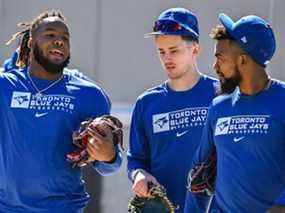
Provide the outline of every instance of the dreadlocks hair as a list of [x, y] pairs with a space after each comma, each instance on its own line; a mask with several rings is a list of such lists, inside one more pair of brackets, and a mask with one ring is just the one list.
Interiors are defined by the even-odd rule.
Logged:
[[42, 13], [32, 21], [30, 22], [22, 22], [17, 25], [19, 27], [24, 29], [13, 34], [9, 40], [7, 41], [6, 45], [8, 45], [12, 42], [17, 39], [20, 39], [18, 51], [18, 57], [16, 62], [16, 66], [20, 67], [18, 68], [23, 68], [29, 65], [29, 59], [30, 49], [28, 46], [28, 42], [30, 38], [35, 31], [39, 26], [44, 19], [50, 17], [57, 17], [63, 21], [65, 23], [66, 19], [60, 11], [54, 10], [50, 10], [52, 11], [46, 11]]

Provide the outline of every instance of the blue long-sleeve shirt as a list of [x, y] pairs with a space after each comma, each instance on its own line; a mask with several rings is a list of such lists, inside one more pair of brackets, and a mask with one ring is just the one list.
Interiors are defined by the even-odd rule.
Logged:
[[230, 95], [216, 97], [209, 111], [200, 146], [195, 156], [193, 165], [203, 162], [215, 147], [217, 152], [217, 173], [214, 203], [220, 212], [250, 213], [263, 212], [275, 203], [274, 201], [281, 193], [285, 183], [285, 110], [285, 83], [273, 80], [271, 86], [257, 94], [249, 96], [241, 94], [238, 89]]
[[180, 207], [176, 212], [183, 212], [186, 192], [187, 178], [193, 156], [199, 144], [202, 129], [207, 115], [208, 107], [215, 94], [216, 89], [215, 87], [216, 81], [206, 76], [202, 76], [196, 85], [192, 88], [186, 91], [179, 92], [171, 90], [166, 83], [148, 90], [139, 97], [135, 105], [132, 117], [130, 135], [130, 143], [128, 155], [128, 170], [129, 174], [136, 169], [143, 169], [155, 177], [161, 185], [163, 185], [166, 189], [171, 201]]
[[[0, 119], [1, 123], [0, 136], [0, 212], [34, 213], [81, 213], [90, 197], [85, 190], [84, 183], [81, 178], [81, 169], [72, 167], [70, 163], [66, 161], [66, 154], [77, 148], [72, 144], [72, 134], [82, 121], [88, 118], [109, 114], [110, 108], [110, 102], [103, 90], [90, 81], [78, 77], [65, 71], [62, 80], [43, 92], [43, 95], [36, 95], [36, 90], [27, 76], [27, 69], [22, 70], [13, 70], [9, 72], [0, 74]], [[117, 170], [121, 164], [121, 154], [117, 153], [117, 158], [113, 164], [101, 162], [96, 162], [93, 166], [100, 174], [107, 175]], [[32, 77], [33, 82], [40, 89], [48, 87], [52, 81]]]

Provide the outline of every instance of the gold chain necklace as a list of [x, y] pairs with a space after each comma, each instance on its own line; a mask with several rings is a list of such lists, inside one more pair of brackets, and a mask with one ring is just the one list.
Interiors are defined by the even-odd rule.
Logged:
[[64, 75], [63, 75], [58, 79], [50, 84], [46, 87], [42, 89], [39, 89], [36, 85], [32, 79], [30, 75], [30, 73], [31, 72], [27, 71], [27, 75], [33, 87], [36, 91], [36, 97], [39, 97], [43, 95], [43, 92], [56, 85], [57, 84], [63, 79]]

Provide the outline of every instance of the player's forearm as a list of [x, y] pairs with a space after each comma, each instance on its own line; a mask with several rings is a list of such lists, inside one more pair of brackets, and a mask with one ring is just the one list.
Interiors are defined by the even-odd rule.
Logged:
[[208, 160], [211, 155], [211, 152], [212, 154], [214, 150], [215, 152], [215, 146], [211, 143], [208, 141], [201, 141], [201, 143], [194, 156], [192, 161], [192, 165], [191, 168], [193, 168], [197, 165], [199, 165]]
[[200, 141], [200, 144], [193, 158], [192, 164], [192, 168], [197, 165], [202, 163], [206, 161], [213, 152], [215, 149], [215, 147], [213, 139], [213, 131], [211, 125], [211, 121], [209, 117], [208, 117], [206, 121], [205, 127], [204, 127]]

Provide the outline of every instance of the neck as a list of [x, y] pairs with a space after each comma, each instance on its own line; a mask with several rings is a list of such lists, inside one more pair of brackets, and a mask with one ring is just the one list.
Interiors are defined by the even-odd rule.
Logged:
[[257, 94], [258, 93], [266, 88], [270, 80], [270, 78], [266, 72], [263, 68], [257, 68], [251, 72], [247, 72], [249, 73], [245, 76], [247, 77], [242, 78], [242, 81], [239, 86], [240, 90], [242, 94], [251, 95]]
[[185, 91], [190, 89], [195, 86], [197, 82], [198, 82], [200, 78], [200, 74], [197, 68], [187, 71], [181, 78], [174, 79], [170, 79], [167, 81], [168, 85], [172, 90], [177, 91]]
[[28, 68], [28, 70], [31, 76], [34, 76], [38, 78], [49, 80], [56, 80], [62, 77], [63, 72], [57, 73], [51, 73], [47, 71], [39, 64], [35, 61], [31, 62]]

